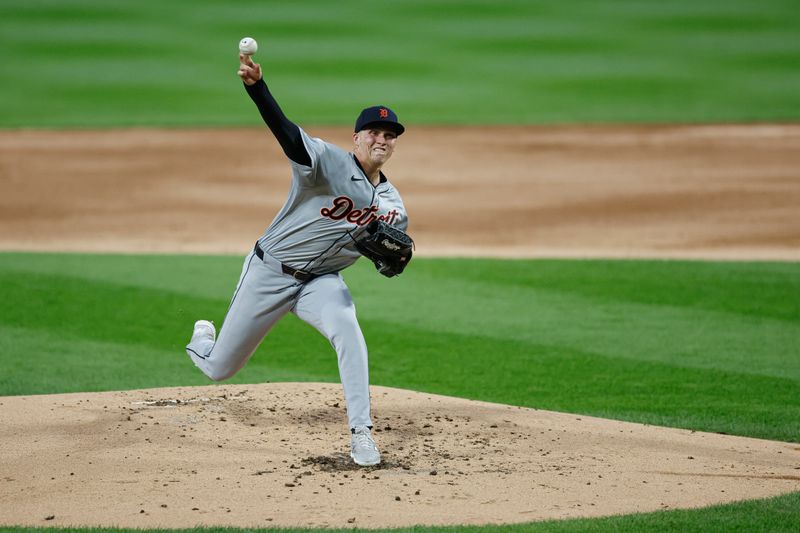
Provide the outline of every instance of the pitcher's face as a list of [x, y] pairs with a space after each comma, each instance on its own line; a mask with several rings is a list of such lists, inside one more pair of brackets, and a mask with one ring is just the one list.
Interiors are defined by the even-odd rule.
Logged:
[[379, 167], [383, 165], [392, 155], [397, 141], [397, 135], [392, 131], [388, 129], [377, 126], [371, 128], [367, 128], [356, 133], [353, 136], [355, 148], [354, 151], [360, 160], [367, 161]]

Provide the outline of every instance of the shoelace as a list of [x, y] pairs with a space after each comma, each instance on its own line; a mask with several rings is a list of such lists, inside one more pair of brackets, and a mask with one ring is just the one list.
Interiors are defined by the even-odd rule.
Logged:
[[362, 432], [358, 431], [354, 433], [355, 442], [357, 446], [361, 447], [365, 447], [374, 450], [378, 450], [369, 432]]

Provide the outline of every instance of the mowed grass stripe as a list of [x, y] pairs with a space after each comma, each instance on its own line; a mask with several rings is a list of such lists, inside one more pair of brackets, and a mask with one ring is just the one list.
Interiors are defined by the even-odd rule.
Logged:
[[[572, 412], [657, 424], [783, 440], [797, 440], [800, 433], [799, 317], [791, 314], [800, 265], [789, 263], [717, 263], [650, 261], [524, 261], [419, 259], [401, 278], [385, 280], [363, 261], [347, 271], [371, 354], [372, 383], [510, 404]], [[84, 255], [0, 254], [0, 282], [7, 304], [0, 311], [0, 357], [10, 372], [0, 380], [0, 395], [123, 389], [207, 383], [182, 352], [195, 319], [203, 317], [221, 323], [239, 273], [241, 258], [224, 257]], [[335, 355], [325, 339], [292, 315], [280, 323], [234, 382], [338, 380]], [[646, 296], [633, 289], [639, 283]]]
[[[461, 335], [426, 336], [424, 331], [412, 329], [397, 331], [397, 324], [362, 321], [367, 341], [371, 340], [372, 383], [468, 398], [661, 425], [782, 440], [796, 440], [800, 432], [800, 408], [795, 401], [800, 390], [797, 381], [632, 361], [566, 350], [560, 347], [540, 346]], [[7, 360], [7, 372], [0, 379], [3, 395], [91, 391], [185, 385], [205, 385], [209, 382], [188, 362], [181, 345], [170, 349], [157, 349], [132, 343], [116, 343], [76, 339], [59, 331], [50, 333], [33, 330], [3, 327], [0, 348], [5, 353], [21, 355]], [[335, 354], [317, 334], [292, 317], [282, 323], [232, 383], [276, 381], [337, 381]]]
[[[779, 283], [780, 290], [748, 290], [756, 275], [734, 263], [719, 263], [711, 269], [701, 262], [493, 261], [439, 260], [419, 263], [401, 282], [402, 291], [388, 284], [374, 284], [366, 290], [354, 283], [354, 294], [371, 294], [359, 307], [371, 317], [392, 321], [408, 307], [416, 311], [406, 316], [407, 324], [435, 332], [467, 333], [562, 347], [605, 355], [698, 368], [729, 370], [800, 379], [800, 357], [796, 348], [800, 343], [800, 313], [790, 316], [800, 297], [795, 276], [784, 271], [785, 266], [764, 264], [763, 284]], [[705, 301], [701, 304], [696, 293], [703, 294]], [[709, 284], [708, 277], [719, 278]], [[716, 283], [718, 290], [708, 289]], [[637, 282], [643, 283], [640, 293]]]
[[[800, 119], [800, 39], [800, 12], [792, 3], [779, 0], [674, 1], [667, 4], [636, 0], [614, 2], [494, 0], [490, 1], [417, 0], [375, 3], [366, 12], [360, 2], [312, 0], [291, 3], [272, 0], [241, 6], [205, 0], [186, 3], [122, 0], [107, 5], [90, 0], [28, 2], [8, 0], [0, 4], [0, 60], [5, 67], [0, 92], [0, 127], [60, 127], [234, 125], [257, 125], [260, 120], [236, 77], [236, 42], [245, 35], [257, 36], [262, 46], [257, 59], [263, 63], [276, 96], [290, 117], [302, 124], [350, 124], [369, 98], [394, 107], [409, 124], [516, 124], [570, 122], [638, 122], [779, 121]], [[30, 64], [44, 75], [30, 76]], [[367, 28], [381, 28], [374, 36], [364, 32]]]
[[[659, 361], [690, 367], [740, 371], [795, 379], [800, 377], [800, 362], [796, 350], [800, 337], [797, 276], [792, 276], [791, 264], [763, 264], [761, 275], [744, 266], [731, 263], [633, 262], [465, 262], [420, 260], [402, 279], [385, 282], [376, 278], [365, 263], [347, 272], [363, 316], [429, 330], [431, 334], [473, 332], [500, 340], [512, 339], [637, 360]], [[78, 314], [95, 315], [91, 338], [114, 341], [128, 338], [130, 342], [164, 344], [159, 331], [179, 333], [181, 324], [202, 316], [221, 322], [226, 306], [218, 297], [229, 298], [238, 276], [238, 261], [223, 261], [225, 274], [215, 267], [203, 273], [204, 260], [163, 259], [167, 267], [150, 270], [150, 282], [143, 281], [148, 268], [139, 268], [137, 278], [131, 278], [132, 265], [124, 257], [110, 258], [106, 276], [120, 268], [118, 279], [100, 289], [100, 294], [84, 293], [84, 284], [103, 268], [101, 259], [97, 269], [74, 265], [72, 271], [82, 271], [79, 278], [66, 277], [57, 284], [64, 309], [44, 307], [20, 308], [8, 317], [9, 324], [49, 324], [49, 320], [36, 321], [43, 313], [74, 314], [69, 306], [76, 306]], [[9, 273], [4, 284], [28, 294], [42, 293], [30, 303], [51, 301], [53, 293], [39, 276], [18, 271]], [[15, 263], [22, 269], [26, 261], [40, 271], [70, 271], [69, 262], [37, 261], [33, 258]], [[210, 296], [199, 302], [191, 294], [194, 287]], [[114, 315], [122, 325], [107, 324], [113, 328], [107, 333], [105, 318]], [[148, 293], [142, 286], [129, 283], [156, 283], [158, 289]], [[130, 336], [121, 336], [120, 328], [134, 331]], [[753, 354], [759, 354], [758, 365], [752, 365]], [[139, 316], [154, 317], [144, 325]], [[120, 301], [128, 301], [131, 305], [116, 307]]]
[[[48, 332], [42, 330], [0, 326], [0, 349], [6, 370], [0, 377], [0, 395], [19, 395], [101, 391], [178, 386], [203, 386], [212, 383], [194, 367], [182, 348], [188, 338], [184, 331], [183, 339], [177, 340], [172, 348], [159, 348], [135, 343], [111, 342], [77, 338], [60, 330]], [[271, 360], [248, 365], [248, 369], [225, 383], [257, 383], [273, 381], [336, 381], [335, 356], [331, 357], [325, 344], [316, 354], [308, 353], [315, 345], [310, 339], [299, 343], [292, 342], [293, 335], [283, 334], [270, 339]], [[331, 370], [321, 363], [312, 363], [299, 368], [290, 362], [307, 362], [316, 358], [329, 360]]]
[[[800, 361], [796, 349], [800, 335], [800, 277], [793, 263], [715, 263], [668, 261], [474, 261], [420, 259], [403, 277], [389, 281], [377, 278], [364, 261], [346, 272], [362, 316], [450, 333], [475, 332], [491, 337], [566, 346], [614, 357], [628, 357], [696, 367], [752, 372], [779, 377], [800, 378]], [[11, 285], [24, 283], [26, 271], [65, 275], [87, 280], [105, 280], [123, 287], [108, 289], [124, 293], [128, 285], [165, 291], [176, 295], [141, 296], [143, 307], [158, 302], [158, 312], [187, 313], [187, 319], [205, 315], [219, 322], [227, 305], [217, 303], [230, 298], [241, 268], [241, 258], [141, 257], [134, 262], [123, 256], [95, 256], [89, 265], [79, 256], [62, 255], [58, 262], [37, 260], [35, 255], [17, 254], [4, 259]], [[127, 296], [109, 293], [92, 306], [105, 309]], [[66, 279], [60, 290], [82, 291], [81, 284]], [[213, 300], [193, 307], [192, 299], [199, 295]], [[40, 281], [32, 279], [29, 290], [36, 291]], [[753, 353], [759, 354], [759, 365], [751, 365]], [[159, 328], [166, 317], [150, 327]]]
[[[371, 343], [371, 374], [373, 382], [415, 390], [556, 411], [577, 413], [642, 423], [789, 441], [800, 441], [800, 383], [796, 380], [717, 370], [699, 369], [613, 357], [563, 347], [490, 339], [474, 335], [427, 335], [413, 328], [397, 331], [393, 324], [368, 321], [364, 326], [366, 339]], [[409, 346], [400, 352], [395, 347], [407, 342]], [[406, 341], [412, 335], [422, 342]]]

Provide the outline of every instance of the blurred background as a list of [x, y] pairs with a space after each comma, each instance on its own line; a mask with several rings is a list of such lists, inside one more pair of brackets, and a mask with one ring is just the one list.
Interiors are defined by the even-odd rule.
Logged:
[[261, 48], [256, 56], [286, 113], [302, 124], [350, 124], [366, 100], [390, 102], [405, 121], [415, 124], [488, 124], [790, 121], [800, 119], [800, 8], [793, 0], [619, 0], [615, 1], [501, 0], [328, 1], [223, 3], [210, 0], [136, 1], [4, 0], [0, 5], [0, 127], [94, 127], [142, 125], [253, 125], [260, 122], [234, 82], [238, 42], [245, 35], [257, 38]]

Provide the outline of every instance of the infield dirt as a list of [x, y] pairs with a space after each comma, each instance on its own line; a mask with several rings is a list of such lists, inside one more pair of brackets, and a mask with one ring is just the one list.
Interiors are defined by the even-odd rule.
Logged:
[[[408, 128], [385, 170], [404, 197], [418, 254], [520, 257], [666, 257], [800, 260], [800, 125], [731, 125], [713, 126]], [[247, 253], [286, 200], [290, 167], [276, 142], [265, 129], [197, 130], [139, 130], [101, 131], [0, 131], [0, 250]], [[310, 133], [349, 148], [352, 142], [346, 128], [309, 128]]]
[[[194, 525], [383, 527], [415, 524], [500, 523], [701, 506], [800, 490], [800, 445], [655, 427], [469, 401], [377, 387], [373, 391], [377, 439], [387, 461], [378, 469], [355, 469], [347, 459], [348, 439], [340, 386], [324, 384], [267, 384], [256, 385], [0, 398], [0, 524], [188, 527]], [[668, 257], [800, 260], [800, 125], [733, 125], [729, 126], [409, 128], [386, 172], [404, 196], [419, 254], [521, 257]], [[0, 131], [0, 250], [246, 253], [281, 206], [288, 190], [288, 164], [265, 130]], [[311, 133], [349, 147], [346, 129], [308, 128]]]

